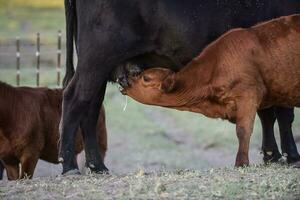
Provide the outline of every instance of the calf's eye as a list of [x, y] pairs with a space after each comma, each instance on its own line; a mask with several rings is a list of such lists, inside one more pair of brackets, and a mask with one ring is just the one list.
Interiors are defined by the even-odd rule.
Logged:
[[146, 76], [143, 76], [144, 83], [145, 82], [149, 82], [151, 80], [150, 77]]

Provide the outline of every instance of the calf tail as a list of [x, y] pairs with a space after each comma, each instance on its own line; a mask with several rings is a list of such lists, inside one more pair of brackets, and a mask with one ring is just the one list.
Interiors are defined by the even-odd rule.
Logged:
[[65, 9], [66, 25], [66, 72], [65, 76], [63, 80], [63, 87], [65, 88], [71, 80], [75, 73], [73, 60], [74, 48], [74, 39], [75, 37], [75, 42], [76, 44], [77, 34], [77, 26], [76, 7], [75, 0], [66, 0], [64, 1], [65, 5]]

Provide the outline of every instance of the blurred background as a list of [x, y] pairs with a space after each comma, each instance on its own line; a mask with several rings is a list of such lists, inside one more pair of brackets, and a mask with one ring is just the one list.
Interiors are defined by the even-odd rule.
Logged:
[[[142, 105], [128, 98], [128, 103], [125, 97], [121, 95], [117, 88], [117, 85], [109, 84], [106, 94], [105, 103], [109, 145], [106, 160], [106, 164], [111, 171], [117, 173], [131, 172], [143, 168], [147, 170], [168, 169], [205, 169], [213, 167], [233, 166], [237, 149], [237, 141], [234, 125], [224, 121], [207, 118], [202, 115]], [[39, 86], [57, 87], [63, 77], [64, 72], [65, 44], [65, 25], [63, 0], [44, 1], [40, 0], [0, 0], [0, 81], [6, 82], [13, 85], [30, 86], [34, 87], [37, 85], [36, 76], [37, 68], [39, 68]], [[262, 158], [260, 154], [261, 138], [261, 126], [257, 117], [251, 145], [250, 163], [261, 163]], [[60, 166], [40, 161], [35, 172], [35, 176], [55, 176], [61, 172]], [[300, 142], [300, 113], [297, 109], [293, 128], [298, 147]], [[279, 143], [277, 124], [275, 124], [276, 134]], [[61, 66], [63, 74], [57, 74]], [[39, 36], [39, 45], [37, 39], [37, 32]], [[61, 29], [62, 37], [58, 34]], [[20, 72], [18, 77], [18, 67]], [[61, 47], [58, 46], [61, 41]]]

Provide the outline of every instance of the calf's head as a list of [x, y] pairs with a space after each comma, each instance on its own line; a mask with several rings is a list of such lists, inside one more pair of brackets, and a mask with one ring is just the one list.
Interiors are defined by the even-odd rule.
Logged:
[[136, 76], [129, 77], [129, 86], [121, 90], [122, 94], [127, 95], [138, 101], [142, 103], [149, 104], [155, 104], [159, 103], [162, 99], [164, 94], [166, 94], [174, 92], [176, 83], [175, 78], [175, 73], [169, 69], [161, 68], [152, 68], [142, 72], [140, 75]]

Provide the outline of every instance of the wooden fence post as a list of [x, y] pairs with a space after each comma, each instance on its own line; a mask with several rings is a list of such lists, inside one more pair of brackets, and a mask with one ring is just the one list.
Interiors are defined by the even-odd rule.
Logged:
[[58, 88], [60, 86], [61, 74], [61, 52], [62, 54], [61, 47], [61, 42], [62, 34], [60, 29], [58, 32], [57, 50], [57, 70], [56, 68], [57, 72], [57, 84]]
[[36, 86], [38, 86], [39, 88], [40, 82], [40, 33], [37, 33], [37, 38], [36, 43], [37, 47], [36, 56]]
[[16, 71], [17, 69], [16, 78], [16, 85], [19, 86], [20, 86], [20, 40], [18, 36], [16, 39]]

